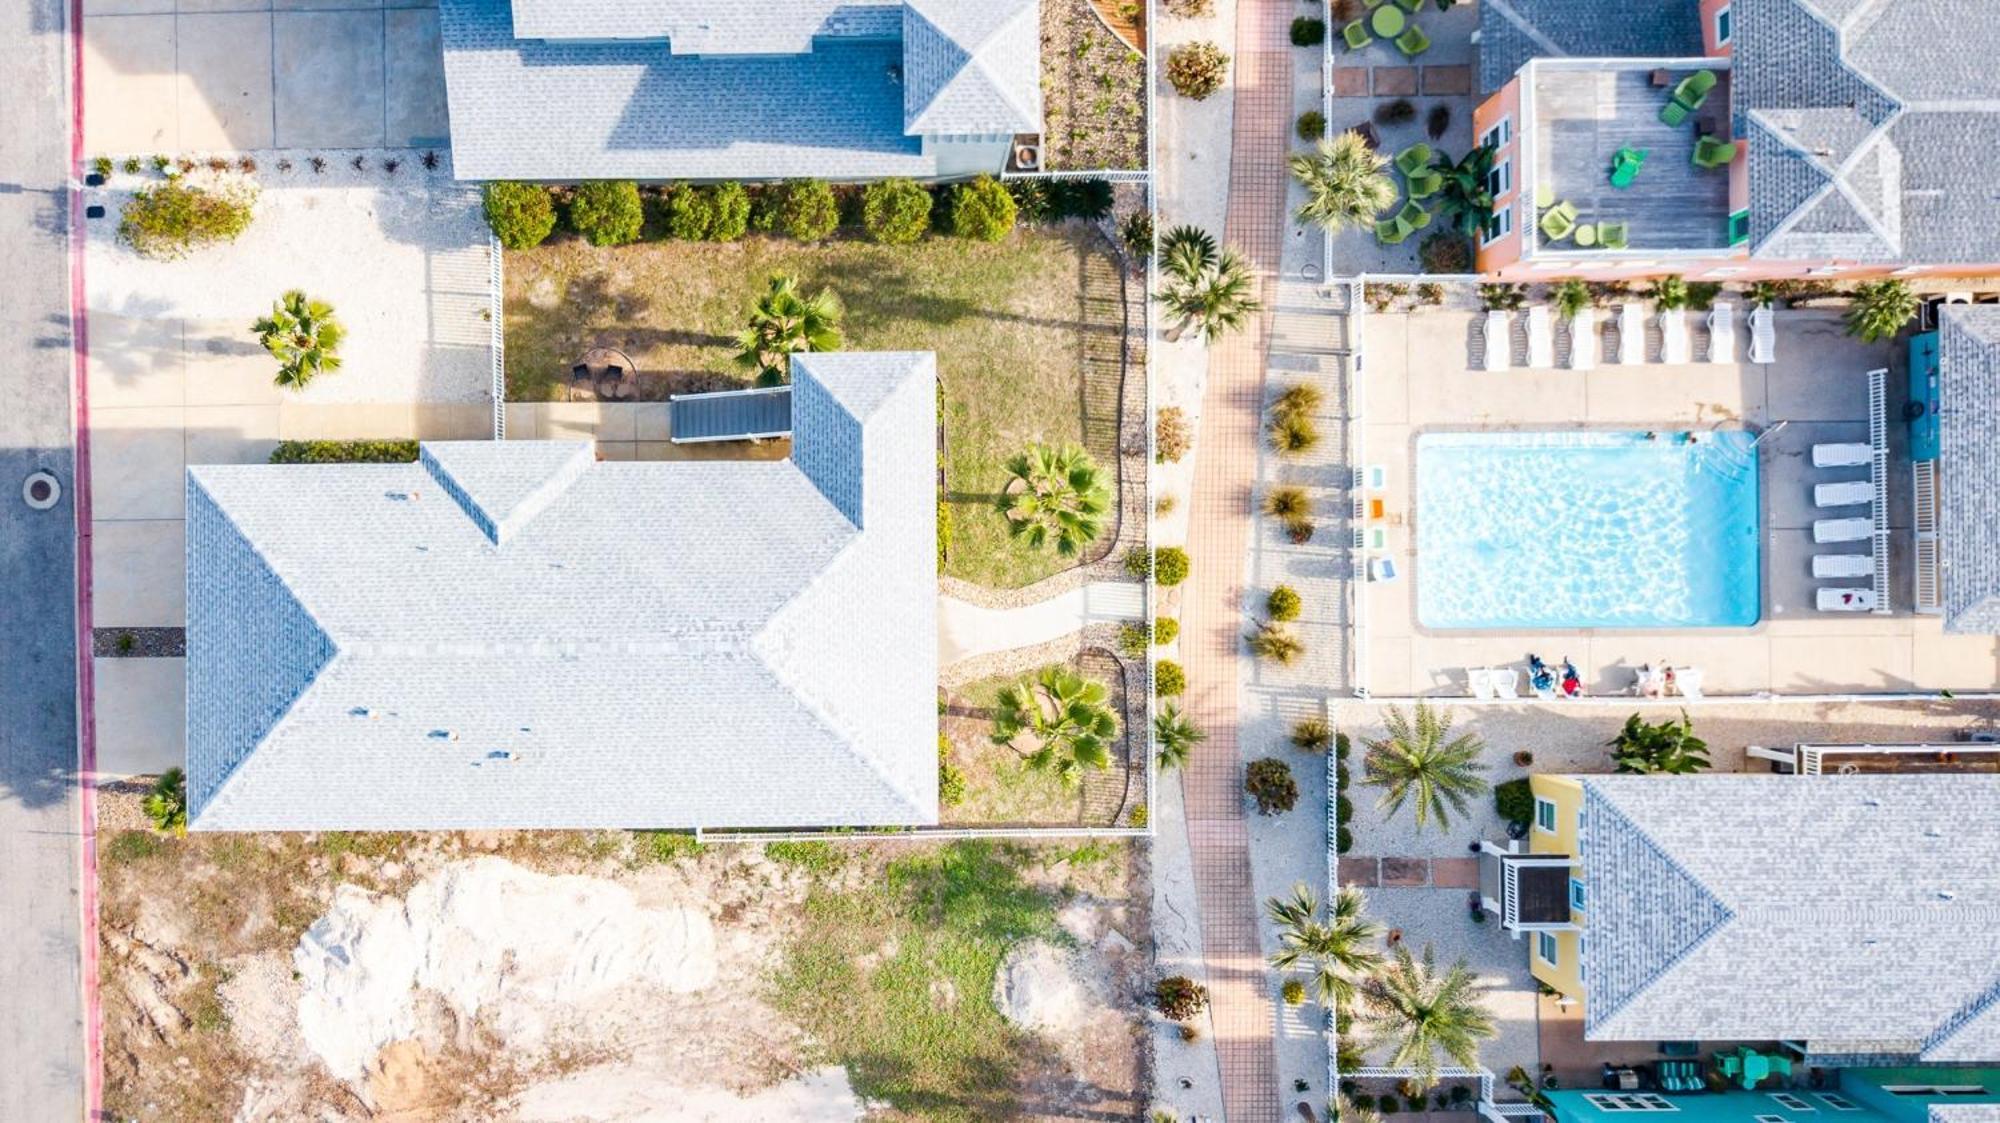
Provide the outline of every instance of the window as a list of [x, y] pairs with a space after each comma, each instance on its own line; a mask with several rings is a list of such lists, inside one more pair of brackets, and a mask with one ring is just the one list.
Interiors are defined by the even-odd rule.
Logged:
[[1715, 41], [1718, 46], [1728, 44], [1731, 38], [1731, 11], [1729, 6], [1725, 5], [1717, 11], [1715, 18]]
[[1772, 1092], [1769, 1097], [1778, 1105], [1788, 1110], [1796, 1112], [1815, 1112], [1817, 1109], [1800, 1097], [1787, 1092]]
[[[1511, 207], [1503, 206], [1496, 209], [1491, 219], [1483, 226], [1480, 240], [1482, 245], [1489, 245], [1510, 234], [1513, 229], [1513, 215]], [[1552, 826], [1544, 829], [1553, 830]]]
[[1576, 954], [1579, 980], [1586, 982], [1588, 978], [1587, 961], [1584, 954], [1585, 948], [1585, 937], [1579, 932], [1576, 941]]
[[1901, 1096], [1926, 1097], [1970, 1096], [1979, 1096], [1989, 1094], [1983, 1085], [1882, 1085], [1884, 1091]]
[[1842, 1112], [1850, 1112], [1860, 1110], [1857, 1105], [1837, 1094], [1829, 1092], [1816, 1093], [1816, 1098], [1831, 1110]]
[[1481, 136], [1479, 143], [1481, 147], [1490, 147], [1497, 150], [1507, 145], [1511, 140], [1511, 116], [1504, 116]]
[[1572, 909], [1581, 910], [1585, 908], [1585, 890], [1584, 883], [1579, 879], [1571, 878], [1569, 882], [1569, 901]]
[[1535, 826], [1542, 831], [1553, 833], [1556, 829], [1556, 821], [1557, 809], [1555, 803], [1542, 797], [1535, 797]]
[[1537, 956], [1546, 964], [1553, 966], [1558, 965], [1558, 948], [1557, 941], [1554, 935], [1548, 932], [1538, 932], [1536, 936], [1537, 946]]
[[1785, 1116], [1769, 1114], [1758, 1114], [1754, 1116], [1755, 1123], [1791, 1123]]
[[1678, 1107], [1661, 1095], [1648, 1093], [1585, 1093], [1582, 1098], [1600, 1112], [1664, 1112], [1679, 1111]]
[[1490, 194], [1496, 199], [1510, 191], [1512, 186], [1511, 173], [1511, 159], [1504, 159], [1495, 164], [1487, 175], [1486, 186]]

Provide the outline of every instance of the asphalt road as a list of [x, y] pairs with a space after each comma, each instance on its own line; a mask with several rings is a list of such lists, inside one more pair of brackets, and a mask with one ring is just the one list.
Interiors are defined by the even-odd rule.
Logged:
[[[0, 6], [0, 914], [7, 938], [0, 945], [0, 1120], [77, 1121], [84, 1111], [84, 1028], [79, 983], [79, 791], [76, 784], [75, 525], [71, 407], [71, 336], [68, 315], [67, 197], [65, 192], [69, 115], [64, 45], [66, 6], [59, 0], [13, 0]], [[53, 511], [33, 512], [21, 499], [24, 478], [35, 469], [48, 469], [62, 482], [63, 499]]]

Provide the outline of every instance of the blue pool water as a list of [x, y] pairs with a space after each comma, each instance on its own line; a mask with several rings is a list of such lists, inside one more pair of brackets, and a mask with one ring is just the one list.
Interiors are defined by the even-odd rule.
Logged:
[[1418, 437], [1416, 502], [1417, 612], [1421, 625], [1438, 629], [1536, 629], [1739, 627], [1755, 625], [1760, 615], [1759, 505], [1755, 447], [1746, 432], [1704, 433], [1695, 445], [1668, 431], [1649, 441], [1640, 431], [1605, 433], [1441, 433]]

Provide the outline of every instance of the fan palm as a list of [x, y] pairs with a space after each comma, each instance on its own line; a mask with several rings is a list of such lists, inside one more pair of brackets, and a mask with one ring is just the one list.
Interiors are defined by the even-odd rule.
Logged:
[[1154, 720], [1154, 737], [1157, 747], [1158, 766], [1162, 771], [1180, 767], [1186, 763], [1194, 747], [1206, 740], [1207, 735], [1184, 716], [1176, 705], [1170, 702], [1162, 705]]
[[739, 367], [757, 372], [760, 385], [780, 385], [789, 378], [789, 357], [794, 353], [838, 351], [844, 343], [839, 323], [844, 311], [837, 295], [827, 288], [808, 296], [799, 291], [797, 278], [786, 274], [769, 277], [767, 290], [753, 305], [748, 326], [737, 336], [738, 352], [734, 359]]
[[1069, 558], [1100, 534], [1103, 517], [1110, 506], [1110, 490], [1094, 460], [1076, 445], [1051, 446], [1036, 442], [1006, 463], [1006, 470], [1021, 486], [1010, 485], [1002, 498], [1011, 533], [1039, 550], [1053, 535], [1058, 555]]
[[1496, 1033], [1494, 1019], [1478, 1000], [1475, 978], [1463, 958], [1443, 974], [1436, 972], [1433, 948], [1427, 945], [1420, 960], [1398, 945], [1385, 969], [1362, 981], [1357, 993], [1374, 1034], [1374, 1047], [1390, 1046], [1388, 1067], [1410, 1070], [1424, 1089], [1437, 1085], [1442, 1057], [1469, 1068], [1477, 1065], [1479, 1041]]
[[346, 333], [328, 303], [308, 298], [301, 290], [289, 290], [274, 304], [271, 315], [254, 322], [252, 330], [258, 334], [261, 345], [281, 364], [275, 379], [276, 385], [290, 389], [303, 389], [319, 374], [339, 369], [342, 364], [336, 350]]
[[1267, 914], [1278, 927], [1279, 950], [1270, 957], [1273, 967], [1284, 971], [1303, 964], [1311, 969], [1318, 999], [1323, 1003], [1345, 1004], [1353, 1000], [1359, 982], [1376, 974], [1384, 963], [1374, 944], [1380, 927], [1362, 915], [1363, 897], [1354, 887], [1343, 888], [1332, 898], [1326, 920], [1319, 920], [1317, 898], [1304, 882], [1295, 885], [1291, 898], [1270, 898], [1266, 903]]
[[1289, 167], [1294, 178], [1305, 187], [1308, 199], [1297, 211], [1297, 218], [1331, 230], [1368, 225], [1395, 202], [1397, 188], [1387, 171], [1388, 159], [1370, 147], [1360, 133], [1350, 130], [1332, 139], [1320, 141], [1314, 152], [1293, 154]]
[[1479, 775], [1486, 767], [1478, 759], [1485, 746], [1476, 735], [1466, 734], [1450, 739], [1451, 716], [1419, 701], [1411, 714], [1396, 706], [1389, 707], [1384, 717], [1387, 737], [1368, 740], [1364, 764], [1368, 782], [1385, 788], [1378, 805], [1393, 814], [1407, 801], [1414, 800], [1417, 827], [1429, 826], [1433, 820], [1440, 829], [1449, 826], [1451, 813], [1465, 814], [1469, 800], [1487, 791], [1488, 784]]
[[1169, 280], [1164, 291], [1157, 294], [1174, 324], [1169, 334], [1174, 339], [1192, 325], [1207, 343], [1243, 328], [1249, 316], [1263, 307], [1255, 295], [1256, 280], [1247, 263], [1235, 250], [1226, 248], [1211, 256], [1189, 277], [1178, 272], [1182, 265], [1196, 265], [1195, 250], [1183, 251], [1183, 261], [1168, 263]]
[[1684, 710], [1678, 720], [1669, 719], [1653, 724], [1645, 723], [1638, 714], [1631, 714], [1616, 737], [1607, 743], [1613, 750], [1615, 770], [1620, 773], [1657, 774], [1689, 774], [1709, 767], [1706, 742], [1693, 734], [1690, 719]]
[[1866, 343], [1892, 337], [1917, 314], [1918, 300], [1904, 281], [1891, 279], [1863, 284], [1855, 291], [1855, 301], [1846, 314], [1846, 324], [1849, 334], [1857, 336]]
[[992, 741], [1016, 751], [1032, 768], [1054, 772], [1065, 785], [1073, 785], [1084, 769], [1103, 769], [1110, 761], [1110, 743], [1117, 733], [1117, 719], [1109, 703], [1107, 686], [1060, 665], [1043, 668], [1034, 678], [1025, 679], [1002, 690], [997, 700]]
[[1212, 235], [1195, 226], [1181, 225], [1170, 230], [1161, 241], [1159, 260], [1162, 272], [1185, 283], [1192, 283], [1216, 263], [1219, 248]]

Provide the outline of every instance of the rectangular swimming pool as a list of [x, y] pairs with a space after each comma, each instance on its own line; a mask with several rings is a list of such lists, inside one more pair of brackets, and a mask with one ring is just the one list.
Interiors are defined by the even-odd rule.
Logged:
[[1422, 626], [1437, 629], [1711, 628], [1752, 626], [1760, 617], [1760, 522], [1756, 449], [1748, 432], [1705, 432], [1692, 442], [1679, 432], [1436, 433], [1417, 440], [1416, 535], [1417, 615]]

